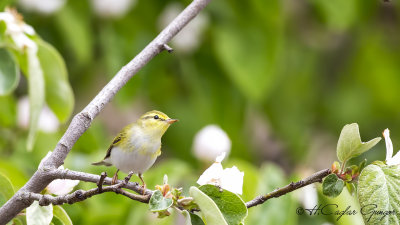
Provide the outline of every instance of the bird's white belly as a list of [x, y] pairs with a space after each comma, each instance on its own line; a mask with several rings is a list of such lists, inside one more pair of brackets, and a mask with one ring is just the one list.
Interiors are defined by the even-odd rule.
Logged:
[[128, 173], [131, 171], [135, 173], [141, 173], [141, 174], [151, 167], [154, 163], [157, 157], [156, 156], [152, 156], [152, 154], [147, 154], [143, 152], [139, 151], [133, 151], [125, 152], [120, 149], [117, 146], [112, 148], [110, 159], [112, 164], [123, 172]]

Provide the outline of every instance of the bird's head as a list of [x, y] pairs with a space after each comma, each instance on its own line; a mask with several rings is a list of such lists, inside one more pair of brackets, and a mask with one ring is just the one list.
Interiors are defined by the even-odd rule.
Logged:
[[162, 112], [154, 110], [144, 113], [137, 121], [137, 123], [145, 129], [145, 132], [147, 132], [150, 134], [158, 135], [163, 135], [170, 125], [178, 121], [177, 119], [172, 119]]

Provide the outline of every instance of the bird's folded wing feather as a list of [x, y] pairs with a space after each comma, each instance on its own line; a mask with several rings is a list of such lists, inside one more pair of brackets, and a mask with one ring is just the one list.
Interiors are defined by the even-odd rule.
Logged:
[[114, 138], [113, 142], [109, 147], [107, 151], [106, 156], [103, 158], [105, 159], [109, 157], [110, 157], [111, 153], [112, 150], [114, 146], [117, 146], [122, 139], [123, 138], [125, 137], [125, 132], [121, 132], [119, 135]]

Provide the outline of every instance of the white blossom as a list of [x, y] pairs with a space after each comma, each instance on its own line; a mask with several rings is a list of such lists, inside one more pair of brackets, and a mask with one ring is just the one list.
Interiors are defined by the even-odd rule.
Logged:
[[27, 48], [34, 53], [36, 53], [38, 49], [37, 45], [28, 35], [34, 35], [35, 33], [34, 29], [30, 26], [24, 23], [21, 16], [14, 10], [7, 9], [5, 12], [0, 12], [0, 21], [4, 21], [6, 24], [6, 29], [5, 34], [10, 37], [13, 41], [16, 48], [23, 50]]
[[[57, 195], [65, 195], [72, 191], [75, 186], [78, 185], [79, 181], [79, 180], [59, 179], [55, 179], [57, 180], [53, 180], [46, 188], [47, 192]], [[42, 159], [39, 165], [39, 169], [42, 166], [44, 161], [48, 158], [49, 158], [52, 152], [50, 150], [47, 155]], [[61, 165], [58, 169], [63, 169], [65, 168]]]
[[396, 154], [393, 158], [393, 146], [392, 142], [390, 138], [390, 133], [389, 129], [385, 129], [383, 133], [384, 139], [385, 137], [386, 149], [386, 164], [390, 166], [391, 165], [399, 165], [400, 163], [400, 151], [396, 153]]
[[19, 0], [19, 3], [21, 7], [29, 11], [37, 12], [43, 14], [51, 14], [56, 12], [64, 6], [66, 2], [66, 0]]
[[316, 188], [314, 184], [310, 184], [300, 189], [297, 196], [300, 202], [306, 210], [307, 209], [311, 209], [318, 204], [318, 194]]
[[[172, 45], [180, 51], [183, 52], [191, 52], [197, 48], [201, 42], [202, 34], [209, 23], [207, 15], [202, 12], [197, 16], [172, 39]], [[183, 10], [183, 6], [178, 3], [169, 3], [165, 8], [161, 14], [159, 18], [159, 29], [162, 30]]]
[[[44, 106], [41, 111], [39, 117], [38, 126], [39, 130], [49, 133], [57, 131], [60, 124], [56, 116], [47, 105], [44, 105]], [[23, 97], [18, 100], [18, 110], [17, 115], [18, 121], [18, 125], [23, 128], [27, 128], [29, 125], [30, 106], [28, 97]]]
[[119, 18], [125, 15], [131, 8], [136, 2], [136, 0], [93, 0], [91, 1], [93, 9], [98, 16], [106, 18], [106, 17], [113, 18]]
[[208, 125], [200, 130], [195, 136], [192, 149], [194, 154], [198, 159], [210, 162], [214, 161], [215, 158], [223, 153], [229, 154], [231, 147], [231, 141], [228, 136], [219, 126], [215, 125]]
[[221, 162], [225, 158], [225, 153], [223, 153], [217, 157], [214, 163], [207, 169], [203, 173], [200, 177], [197, 182], [200, 185], [211, 184], [219, 186], [222, 188], [237, 194], [242, 194], [242, 190], [243, 182], [244, 172], [239, 171], [239, 169], [235, 166], [229, 168], [223, 169]]

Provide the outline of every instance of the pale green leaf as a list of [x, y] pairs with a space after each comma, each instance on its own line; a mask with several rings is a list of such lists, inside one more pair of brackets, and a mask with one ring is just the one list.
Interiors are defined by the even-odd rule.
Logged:
[[0, 174], [0, 194], [4, 196], [7, 200], [11, 198], [14, 194], [14, 189], [11, 182], [6, 176], [1, 173]]
[[367, 151], [376, 145], [381, 139], [380, 137], [375, 138], [367, 142], [361, 142], [358, 124], [354, 123], [352, 124], [348, 124], [344, 126], [342, 130], [338, 141], [337, 148], [337, 156], [340, 161], [344, 162], [363, 153]]
[[93, 40], [92, 40], [90, 20], [89, 14], [79, 11], [73, 9], [70, 5], [67, 5], [55, 14], [55, 20], [56, 26], [65, 42], [68, 46], [74, 55], [73, 55], [77, 62], [83, 65], [92, 59], [92, 46]]
[[53, 207], [52, 205], [46, 206], [40, 206], [38, 202], [39, 201], [34, 201], [26, 210], [26, 215], [27, 225], [49, 225], [52, 220], [53, 216]]
[[27, 142], [27, 147], [28, 151], [31, 151], [33, 147], [36, 138], [37, 132], [40, 113], [42, 109], [44, 103], [45, 93], [44, 88], [45, 90], [45, 84], [42, 70], [40, 64], [39, 60], [36, 53], [30, 49], [27, 50], [28, 72], [28, 88], [30, 107], [30, 124], [28, 137]]
[[243, 222], [247, 215], [248, 211], [246, 206], [244, 202], [238, 195], [226, 190], [221, 190], [217, 187], [213, 185], [204, 185], [198, 188], [207, 195], [213, 200], [220, 210], [224, 217], [226, 221], [229, 225], [237, 225]]
[[55, 205], [57, 206], [53, 206], [53, 215], [59, 219], [63, 224], [64, 225], [72, 225], [72, 222], [67, 213], [61, 206]]
[[59, 121], [64, 122], [69, 118], [73, 110], [74, 104], [74, 98], [71, 86], [69, 85], [67, 70], [64, 62], [62, 58], [58, 52], [50, 45], [42, 40], [38, 40], [37, 43], [39, 48], [38, 52], [38, 56], [43, 73], [45, 81], [46, 93], [46, 102], [47, 104], [55, 114], [59, 120]]
[[[400, 224], [400, 201], [400, 170], [399, 166], [388, 166], [381, 162], [377, 162], [377, 163], [369, 165], [361, 172], [359, 179], [357, 192], [362, 214], [365, 222], [368, 225], [385, 225]], [[386, 213], [386, 215], [374, 213], [373, 211], [381, 213]]]
[[151, 197], [150, 201], [149, 202], [149, 207], [150, 211], [154, 212], [158, 212], [166, 210], [173, 204], [173, 202], [171, 198], [165, 198], [159, 190], [156, 190]]
[[199, 207], [201, 211], [203, 219], [207, 225], [228, 225], [224, 218], [224, 217], [216, 204], [213, 200], [200, 190], [196, 187], [192, 186], [189, 191], [191, 197], [192, 196], [193, 197], [196, 203]]
[[192, 225], [191, 220], [190, 214], [187, 210], [183, 210], [181, 211], [179, 210], [183, 216], [184, 216], [185, 220], [184, 225]]
[[329, 197], [334, 197], [332, 198], [339, 196], [342, 191], [344, 187], [344, 181], [338, 178], [336, 174], [329, 174], [324, 180], [322, 185], [323, 189], [323, 194]]
[[[265, 98], [273, 83], [276, 76], [274, 69], [276, 65], [274, 59], [275, 55], [273, 46], [269, 46], [265, 39], [264, 34], [257, 28], [244, 28], [239, 33], [235, 28], [224, 25], [220, 25], [215, 30], [215, 40], [216, 54], [226, 72], [229, 77], [242, 93], [248, 98], [254, 101], [261, 101]], [[253, 43], [249, 45], [244, 45], [241, 43]]]
[[0, 48], [0, 95], [6, 95], [10, 93], [16, 88], [19, 81], [19, 73], [17, 65], [11, 54], [5, 49], [4, 48]]

